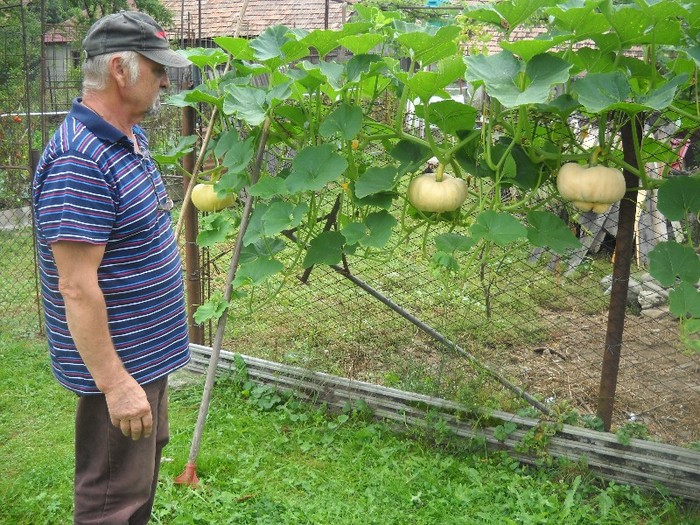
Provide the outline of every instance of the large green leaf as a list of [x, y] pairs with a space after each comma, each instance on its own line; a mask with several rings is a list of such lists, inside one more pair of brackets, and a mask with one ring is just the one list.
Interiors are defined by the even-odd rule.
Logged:
[[491, 170], [483, 159], [484, 151], [484, 146], [481, 140], [481, 133], [479, 129], [466, 132], [462, 132], [458, 133], [459, 139], [464, 140], [471, 139], [455, 152], [455, 158], [463, 169], [469, 174], [476, 177], [495, 177], [493, 170]]
[[289, 194], [289, 191], [286, 186], [284, 178], [279, 176], [264, 176], [259, 179], [257, 183], [252, 186], [248, 189], [249, 194], [253, 196], [268, 199], [276, 196], [280, 196]]
[[700, 291], [691, 284], [687, 282], [683, 282], [674, 289], [669, 292], [669, 310], [678, 317], [683, 317], [690, 316], [696, 318], [700, 318]]
[[696, 45], [691, 47], [683, 48], [681, 49], [692, 59], [693, 59], [697, 67], [700, 67], [700, 45]]
[[343, 248], [345, 239], [343, 235], [337, 231], [324, 231], [310, 241], [309, 247], [303, 261], [303, 267], [308, 268], [315, 265], [322, 264], [332, 265], [340, 263], [342, 259]]
[[229, 137], [236, 137], [236, 140], [227, 141], [227, 148], [222, 162], [229, 172], [240, 173], [246, 170], [255, 153], [255, 142], [254, 137], [249, 137], [244, 140], [239, 140], [236, 134], [230, 134]]
[[571, 249], [575, 249], [581, 246], [580, 240], [572, 233], [564, 222], [557, 216], [549, 212], [543, 211], [533, 210], [528, 213], [527, 218], [529, 225], [527, 229], [527, 238], [534, 246], [550, 248], [557, 253], [564, 254]]
[[286, 243], [282, 238], [278, 237], [273, 239], [268, 238], [260, 240], [252, 244], [243, 247], [241, 251], [240, 260], [240, 264], [244, 264], [251, 263], [260, 258], [270, 258], [284, 250]]
[[225, 36], [214, 38], [214, 42], [230, 54], [235, 59], [249, 61], [253, 59], [255, 55], [253, 48], [250, 45], [250, 39], [239, 37], [232, 37]]
[[255, 261], [243, 264], [238, 267], [235, 277], [232, 283], [232, 288], [239, 288], [246, 285], [254, 286], [263, 282], [268, 278], [278, 273], [283, 270], [284, 265], [276, 259], [269, 257], [258, 257]]
[[365, 220], [365, 224], [369, 231], [367, 236], [360, 240], [360, 244], [364, 246], [380, 249], [384, 247], [391, 237], [393, 227], [397, 224], [397, 220], [387, 210], [382, 210], [377, 212], [373, 212], [368, 215]]
[[687, 74], [682, 74], [674, 77], [667, 82], [653, 90], [647, 93], [640, 95], [636, 98], [637, 102], [649, 109], [660, 111], [669, 107], [673, 102], [679, 87], [686, 82], [689, 78]]
[[678, 17], [685, 13], [679, 2], [659, 1], [653, 0], [647, 5], [641, 1], [634, 4], [619, 5], [608, 11], [607, 15], [610, 22], [615, 31], [619, 36], [622, 46], [628, 48], [635, 45], [649, 44], [662, 45], [678, 45], [682, 40], [683, 32], [681, 28], [681, 23]]
[[211, 247], [218, 243], [224, 242], [233, 232], [237, 222], [230, 216], [230, 212], [226, 211], [216, 213], [210, 214], [204, 217], [200, 221], [200, 229], [196, 241], [198, 246], [205, 248]]
[[467, 57], [467, 80], [476, 83], [483, 82], [489, 95], [494, 97], [506, 107], [515, 107], [526, 104], [547, 102], [550, 97], [552, 86], [566, 82], [569, 78], [570, 63], [552, 55], [546, 54], [538, 55], [526, 63], [520, 62], [510, 51], [503, 51], [497, 54], [488, 56], [478, 55]]
[[370, 207], [387, 210], [391, 209], [396, 193], [387, 191], [385, 192], [374, 193], [363, 198], [358, 198], [354, 193], [354, 181], [351, 181], [349, 187], [350, 192], [353, 204], [362, 207]]
[[447, 269], [449, 271], [457, 272], [460, 268], [459, 263], [455, 257], [450, 253], [439, 251], [435, 252], [431, 258], [431, 261], [433, 265]]
[[287, 36], [290, 30], [287, 27], [280, 25], [269, 27], [260, 35], [250, 42], [250, 47], [254, 50], [256, 59], [263, 62], [267, 61], [274, 58], [284, 58], [283, 46], [291, 39]]
[[177, 107], [195, 107], [200, 103], [210, 104], [221, 108], [223, 102], [223, 98], [219, 96], [220, 95], [203, 84], [191, 90], [184, 90], [178, 93], [168, 96], [166, 103], [169, 105]]
[[361, 107], [343, 103], [326, 116], [320, 125], [319, 130], [321, 136], [328, 138], [338, 133], [343, 140], [350, 140], [356, 137], [361, 131], [363, 113]]
[[299, 151], [293, 162], [290, 174], [286, 180], [286, 185], [290, 192], [295, 193], [307, 191], [317, 191], [323, 188], [326, 184], [339, 178], [344, 172], [347, 167], [347, 160], [337, 153], [337, 147], [333, 144], [325, 144], [318, 146], [310, 146]]
[[265, 120], [266, 112], [265, 104], [266, 102], [266, 92], [261, 89], [245, 86], [227, 86], [227, 92], [224, 101], [223, 108], [223, 112], [228, 115], [234, 115], [254, 127], [259, 125]]
[[575, 66], [572, 69], [572, 76], [578, 76], [575, 74], [609, 73], [617, 69], [617, 64], [616, 62], [617, 56], [612, 52], [590, 47], [581, 47], [574, 52], [567, 55], [568, 60]]
[[511, 0], [494, 3], [487, 3], [483, 5], [475, 6], [468, 6], [465, 12], [467, 17], [500, 26], [501, 28], [512, 29], [524, 22], [534, 15], [539, 9], [553, 5], [555, 2], [552, 0]]
[[422, 167], [425, 162], [432, 154], [431, 150], [427, 147], [412, 141], [402, 139], [389, 151], [390, 155], [401, 163], [398, 173], [402, 175], [408, 172], [412, 172]]
[[437, 249], [442, 252], [450, 254], [457, 251], [462, 252], [467, 252], [475, 245], [475, 241], [470, 237], [455, 233], [446, 233], [444, 234], [436, 235], [434, 241]]
[[350, 35], [339, 39], [339, 43], [347, 49], [354, 55], [364, 55], [382, 43], [383, 39], [382, 35], [374, 33], [364, 34]]
[[338, 90], [342, 89], [344, 82], [344, 76], [345, 70], [344, 65], [336, 62], [321, 62], [319, 66], [320, 70], [325, 77], [328, 83], [333, 89]]
[[512, 147], [511, 146], [512, 139], [505, 137], [501, 137], [492, 148], [492, 159], [496, 162], [500, 162], [503, 155], [509, 155], [501, 172], [502, 182], [511, 183], [524, 190], [531, 190], [537, 187], [541, 184], [543, 165], [534, 163], [519, 143]]
[[290, 78], [285, 75], [280, 76], [279, 72], [275, 72], [271, 76], [275, 81], [275, 83], [271, 85], [271, 87], [266, 95], [266, 103], [271, 106], [275, 106], [291, 97], [292, 93], [291, 86], [293, 82]]
[[152, 153], [152, 157], [161, 165], [169, 164], [173, 164], [179, 161], [184, 156], [193, 151], [193, 147], [199, 138], [195, 135], [188, 135], [190, 136], [181, 137], [177, 146], [166, 152], [162, 153]]
[[[379, 57], [375, 55], [362, 54], [360, 55], [355, 55], [345, 63], [345, 76], [348, 82], [357, 82], [363, 74], [372, 77], [371, 88], [381, 88], [381, 83], [380, 85], [374, 76], [379, 74], [381, 70], [385, 69], [385, 62]], [[390, 79], [385, 79], [386, 83]]]
[[294, 228], [300, 224], [308, 210], [308, 206], [305, 202], [295, 206], [291, 203], [283, 201], [275, 201], [269, 204], [263, 203], [258, 203], [254, 209], [249, 222], [248, 227], [244, 236], [243, 243], [246, 246], [256, 243], [263, 239], [271, 237], [284, 230]]
[[617, 52], [622, 46], [619, 35], [613, 32], [607, 32], [609, 33], [595, 34], [591, 35], [591, 39], [596, 45], [602, 54], [614, 53], [617, 57]]
[[421, 71], [412, 76], [407, 78], [406, 83], [413, 92], [424, 102], [429, 101], [431, 97], [435, 95], [454, 82], [463, 77], [465, 69], [465, 65], [461, 56], [451, 56], [440, 61], [435, 71]]
[[304, 203], [297, 204], [296, 206], [289, 202], [283, 201], [275, 201], [269, 207], [263, 216], [262, 221], [265, 237], [271, 237], [282, 231], [295, 228], [301, 223], [305, 215], [308, 211], [308, 204]]
[[575, 82], [572, 88], [573, 93], [577, 96], [580, 103], [584, 106], [586, 110], [592, 113], [597, 113], [614, 108], [621, 103], [626, 101], [630, 95], [630, 86], [627, 78], [622, 72], [616, 71], [611, 73], [597, 73], [589, 74]]
[[371, 167], [364, 172], [355, 183], [354, 189], [356, 197], [361, 199], [370, 195], [392, 190], [395, 186], [398, 173], [394, 166], [389, 165], [382, 167]]
[[354, 245], [359, 243], [362, 239], [366, 237], [369, 231], [367, 227], [364, 223], [356, 222], [352, 222], [342, 227], [341, 232], [345, 239], [347, 245]]
[[398, 36], [397, 40], [402, 46], [408, 50], [408, 55], [413, 57], [420, 65], [424, 67], [446, 58], [456, 56], [458, 49], [458, 45], [457, 38], [461, 31], [459, 26], [450, 25], [439, 28], [435, 34], [430, 34], [424, 31], [414, 31], [402, 34]]
[[208, 68], [214, 68], [219, 65], [227, 63], [228, 58], [228, 54], [219, 49], [213, 48], [190, 48], [188, 49], [180, 50], [180, 53], [187, 57], [192, 63], [201, 69]]
[[475, 239], [489, 241], [501, 246], [505, 246], [517, 239], [525, 237], [527, 233], [526, 227], [512, 215], [508, 213], [491, 210], [486, 210], [478, 215], [476, 221], [471, 228], [471, 234]]
[[658, 209], [670, 220], [674, 220], [678, 221], [686, 219], [688, 213], [700, 214], [700, 178], [696, 177], [675, 177], [665, 181], [658, 191]]
[[194, 320], [198, 325], [208, 321], [216, 321], [224, 314], [229, 305], [229, 303], [224, 299], [223, 294], [219, 291], [214, 291], [206, 302], [198, 307], [193, 317]]
[[554, 6], [546, 9], [545, 12], [553, 17], [553, 24], [562, 30], [575, 33], [581, 39], [588, 38], [590, 35], [604, 33], [610, 29], [610, 24], [603, 14], [596, 10], [596, 2], [588, 2], [581, 0], [558, 3]]
[[287, 72], [290, 78], [294, 80], [296, 86], [302, 88], [300, 93], [297, 93], [297, 98], [302, 101], [306, 100], [307, 94], [316, 91], [319, 87], [323, 85], [326, 80], [319, 67], [307, 62], [301, 62], [296, 68], [292, 69]]
[[555, 113], [565, 121], [572, 113], [578, 109], [580, 105], [576, 99], [567, 93], [559, 96], [553, 100], [545, 104], [541, 104], [537, 106], [537, 109], [546, 113]]
[[692, 247], [683, 245], [670, 241], [665, 241], [657, 244], [649, 254], [649, 268], [650, 274], [664, 286], [675, 286], [677, 277], [688, 283], [695, 284], [700, 280], [700, 260]]
[[[473, 129], [476, 122], [477, 112], [476, 108], [453, 100], [442, 100], [428, 105], [428, 121], [447, 134], [453, 135], [458, 131]], [[416, 107], [416, 112], [418, 116], [423, 116], [424, 105], [420, 105]]]
[[325, 57], [330, 52], [337, 48], [339, 44], [339, 38], [340, 32], [332, 30], [324, 30], [319, 29], [312, 31], [300, 40], [304, 45], [315, 48], [321, 58]]
[[539, 36], [534, 39], [524, 39], [511, 42], [503, 41], [499, 42], [500, 47], [522, 58], [523, 60], [528, 61], [537, 55], [543, 54], [552, 48], [570, 39], [572, 35], [568, 34], [559, 34], [557, 35], [548, 34]]

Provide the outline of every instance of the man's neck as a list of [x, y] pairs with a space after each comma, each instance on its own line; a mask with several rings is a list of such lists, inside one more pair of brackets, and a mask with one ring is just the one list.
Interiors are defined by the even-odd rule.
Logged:
[[123, 132], [129, 138], [136, 144], [132, 126], [138, 123], [131, 120], [128, 114], [119, 105], [111, 104], [102, 98], [91, 93], [85, 93], [81, 100], [82, 105], [89, 109], [116, 128]]

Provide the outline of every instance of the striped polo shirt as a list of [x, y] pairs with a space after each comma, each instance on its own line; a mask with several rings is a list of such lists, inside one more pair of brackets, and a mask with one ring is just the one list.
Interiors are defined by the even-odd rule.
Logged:
[[126, 136], [76, 100], [71, 110], [45, 149], [34, 177], [33, 192], [42, 297], [53, 373], [63, 386], [79, 394], [94, 394], [99, 392], [80, 356], [68, 329], [64, 302], [58, 288], [58, 275], [50, 244], [59, 241], [73, 241], [105, 246], [104, 257], [98, 269], [98, 281], [106, 302], [110, 334], [117, 352], [129, 373], [141, 384], [152, 382], [187, 364], [190, 358], [181, 264], [169, 212], [162, 209], [167, 197], [161, 176], [149, 155], [146, 137], [137, 125], [134, 130], [141, 154], [136, 153], [133, 144]]

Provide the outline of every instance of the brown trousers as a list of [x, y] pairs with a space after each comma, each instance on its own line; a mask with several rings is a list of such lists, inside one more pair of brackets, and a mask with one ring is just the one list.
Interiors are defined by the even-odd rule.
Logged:
[[149, 438], [142, 438], [136, 441], [124, 436], [119, 429], [111, 424], [104, 395], [84, 396], [79, 398], [76, 414], [74, 520], [75, 525], [143, 525], [149, 521], [155, 496], [162, 450], [169, 438], [167, 390], [167, 377], [143, 386], [151, 406], [153, 418], [153, 432]]

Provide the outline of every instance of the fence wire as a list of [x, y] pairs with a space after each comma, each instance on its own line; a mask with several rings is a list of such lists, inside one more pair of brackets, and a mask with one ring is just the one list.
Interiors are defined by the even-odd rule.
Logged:
[[[459, 351], [448, 347], [329, 267], [315, 267], [304, 283], [299, 279], [301, 271], [233, 302], [225, 349], [352, 378], [457, 400], [469, 406], [516, 411], [527, 405], [492, 378], [496, 373], [549, 406], [575, 409], [582, 417], [595, 415], [605, 338], [615, 231], [614, 222], [599, 224], [593, 216], [570, 222], [582, 239], [594, 235], [584, 252], [566, 259], [524, 245], [508, 252], [496, 253], [485, 267], [464, 266], [458, 274], [449, 274], [431, 263], [432, 247], [423, 244], [422, 229], [394, 245], [391, 252], [347, 261], [352, 274], [457, 345]], [[653, 192], [640, 195], [635, 265], [631, 268], [634, 287], [629, 299], [615, 406], [614, 425], [642, 424], [654, 439], [685, 445], [700, 442], [700, 356], [685, 352], [679, 336], [678, 321], [669, 314], [663, 289], [657, 290], [647, 274], [646, 255], [653, 244], [678, 233], [677, 226], [664, 219], [654, 207]], [[31, 328], [39, 324], [29, 193], [30, 183], [30, 147], [40, 150], [79, 92], [76, 71], [68, 71], [44, 84], [43, 109], [27, 107], [16, 95], [1, 97], [0, 178], [0, 277], [0, 306], [3, 316]], [[180, 137], [180, 112], [172, 107], [145, 124], [154, 151], [167, 151]], [[213, 248], [202, 253], [204, 287], [209, 293], [222, 288], [230, 254], [225, 248]], [[659, 170], [659, 176], [683, 176], [698, 169], [698, 136], [688, 137], [685, 163]], [[171, 170], [164, 173], [174, 198], [181, 194], [181, 174]], [[269, 159], [268, 168], [272, 173], [290, 162], [290, 154], [278, 152]], [[33, 85], [41, 86], [39, 70], [27, 69]], [[0, 37], [7, 40], [16, 28], [0, 27]], [[375, 110], [377, 118], [393, 103], [389, 100]], [[25, 69], [1, 73], [7, 75], [25, 75]], [[62, 51], [73, 57], [75, 50], [68, 44]], [[5, 55], [21, 47], [5, 45]], [[697, 233], [697, 217], [687, 217], [694, 227]], [[190, 80], [183, 78], [173, 84], [184, 85]]]
[[[424, 245], [422, 229], [394, 244], [393, 251], [368, 258], [348, 257], [351, 274], [455, 344], [458, 350], [442, 343], [332, 269], [317, 266], [303, 283], [300, 271], [269, 288], [281, 287], [275, 295], [258, 290], [232, 304], [225, 349], [351, 378], [458, 400], [472, 407], [487, 407], [517, 411], [528, 405], [492, 377], [502, 377], [556, 411], [572, 411], [594, 428], [605, 342], [616, 229], [616, 207], [605, 217], [587, 214], [569, 222], [581, 238], [596, 239], [566, 258], [527, 245], [494, 254], [488, 265], [467, 268], [450, 275], [430, 262], [434, 249]], [[700, 356], [688, 352], [679, 337], [679, 321], [668, 312], [667, 297], [648, 274], [644, 255], [658, 242], [673, 236], [674, 228], [654, 207], [651, 192], [639, 196], [638, 232], [637, 259], [633, 266], [613, 422], [614, 429], [631, 428], [668, 443], [689, 444], [700, 441]], [[226, 253], [207, 254], [217, 263], [205, 267], [210, 289], [221, 290], [227, 265]], [[677, 176], [696, 169], [690, 153]], [[284, 167], [285, 158], [267, 165]], [[665, 228], [651, 228], [653, 221], [664, 223]]]

